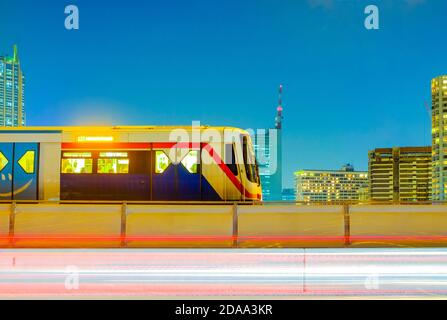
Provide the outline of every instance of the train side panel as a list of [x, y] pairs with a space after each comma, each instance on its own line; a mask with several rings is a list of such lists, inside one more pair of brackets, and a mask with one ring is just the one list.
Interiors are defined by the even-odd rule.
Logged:
[[46, 142], [40, 144], [39, 179], [39, 200], [45, 200], [56, 201], [60, 199], [60, 180], [61, 150], [61, 142]]

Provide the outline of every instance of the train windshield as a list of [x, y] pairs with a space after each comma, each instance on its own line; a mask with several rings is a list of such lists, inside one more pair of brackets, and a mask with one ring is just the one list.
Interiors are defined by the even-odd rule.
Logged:
[[248, 180], [254, 183], [256, 183], [260, 184], [259, 172], [255, 157], [254, 151], [252, 146], [251, 141], [246, 135], [242, 136], [243, 154], [245, 168], [247, 175]]

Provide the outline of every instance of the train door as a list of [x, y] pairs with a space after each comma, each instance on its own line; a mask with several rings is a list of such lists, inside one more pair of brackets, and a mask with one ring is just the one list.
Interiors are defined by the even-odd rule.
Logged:
[[12, 190], [13, 156], [13, 143], [0, 143], [0, 200], [12, 200]]
[[241, 135], [242, 148], [243, 162], [244, 180], [243, 184], [244, 188], [244, 193], [243, 200], [257, 200], [253, 196], [257, 196], [260, 189], [260, 179], [253, 148], [250, 140], [248, 135]]
[[[209, 144], [203, 144], [201, 155], [201, 200], [206, 201], [220, 201], [229, 199], [227, 190], [226, 186], [227, 180], [224, 175], [225, 174], [222, 170], [222, 168], [216, 159], [219, 157], [215, 157], [215, 151], [213, 147]], [[222, 151], [219, 155], [223, 158]]]
[[124, 200], [135, 201], [147, 201], [150, 193], [150, 181], [147, 173], [150, 160], [149, 152], [137, 151], [122, 151], [118, 152], [100, 152], [96, 154], [96, 162], [97, 166], [93, 168], [97, 172], [87, 178], [92, 178], [90, 183], [95, 186], [95, 199], [120, 201]]
[[179, 149], [179, 148], [174, 150], [170, 149], [162, 149], [153, 151], [152, 180], [152, 195], [151, 199], [154, 201], [190, 201], [201, 200], [201, 183], [200, 160], [200, 150]]
[[[241, 171], [242, 167], [240, 163], [237, 152], [236, 143], [225, 143], [225, 164], [230, 171], [231, 175], [235, 176], [239, 180], [240, 178], [242, 188], [243, 190], [243, 185], [242, 172]], [[236, 188], [229, 178], [225, 178], [225, 200], [234, 201], [239, 201], [243, 200], [242, 196], [241, 189]]]
[[151, 200], [155, 201], [176, 200], [176, 171], [174, 162], [170, 153], [170, 149], [163, 149], [159, 150], [154, 150], [151, 159], [153, 159], [151, 167], [151, 173], [152, 177]]
[[39, 145], [36, 143], [0, 143], [0, 200], [37, 200], [38, 198], [37, 188], [38, 184], [38, 163]]
[[197, 201], [201, 200], [201, 179], [200, 150], [184, 149], [177, 153], [178, 166], [176, 166], [177, 172], [177, 186], [178, 200], [183, 201]]
[[14, 148], [13, 184], [13, 200], [37, 200], [38, 198], [37, 188], [38, 184], [38, 163], [39, 147], [38, 143], [15, 143]]

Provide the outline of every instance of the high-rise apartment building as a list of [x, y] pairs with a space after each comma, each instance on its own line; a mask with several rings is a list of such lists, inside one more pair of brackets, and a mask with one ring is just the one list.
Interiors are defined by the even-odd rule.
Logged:
[[399, 147], [394, 148], [379, 148], [369, 152], [369, 186], [370, 200], [375, 201], [391, 201], [396, 202], [419, 201], [429, 201], [431, 197], [431, 147]]
[[21, 69], [17, 46], [14, 46], [14, 52], [12, 57], [6, 56], [0, 56], [0, 126], [12, 127], [23, 126], [25, 125], [25, 99], [24, 95], [25, 79]]
[[357, 201], [361, 200], [361, 193], [368, 185], [368, 172], [355, 171], [351, 165], [347, 165], [340, 170], [302, 170], [295, 173], [296, 187], [296, 197], [297, 201], [310, 202], [323, 202], [346, 201]]
[[443, 201], [447, 200], [447, 74], [433, 79], [431, 83], [432, 99], [432, 199], [436, 201]]
[[282, 86], [280, 86], [279, 97], [279, 104], [277, 108], [277, 114], [275, 120], [275, 128], [260, 130], [252, 135], [256, 157], [259, 167], [259, 171], [263, 193], [263, 201], [282, 201], [282, 123], [283, 117], [282, 94]]

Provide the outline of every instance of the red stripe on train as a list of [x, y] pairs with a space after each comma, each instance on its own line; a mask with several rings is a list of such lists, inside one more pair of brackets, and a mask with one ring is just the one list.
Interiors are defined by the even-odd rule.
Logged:
[[219, 166], [221, 169], [227, 176], [236, 188], [249, 199], [261, 199], [261, 196], [258, 194], [253, 194], [248, 191], [236, 177], [231, 171], [228, 167], [217, 154], [214, 150], [209, 144], [205, 144], [203, 148], [205, 150], [206, 150], [209, 154]]
[[108, 150], [129, 149], [151, 149], [152, 145], [151, 143], [106, 143], [100, 142], [102, 143], [62, 143], [62, 149], [65, 150]]

